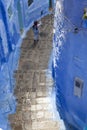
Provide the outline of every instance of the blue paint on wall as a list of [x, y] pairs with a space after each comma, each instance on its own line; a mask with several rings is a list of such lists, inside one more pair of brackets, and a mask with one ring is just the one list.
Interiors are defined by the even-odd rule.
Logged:
[[[82, 25], [82, 18], [85, 6], [86, 8], [87, 6], [87, 1], [85, 0], [81, 1], [77, 0], [67, 0], [63, 1], [59, 0], [56, 4], [55, 15], [54, 28], [55, 32], [54, 30], [53, 48], [54, 46], [53, 51], [54, 55], [53, 56], [53, 73], [55, 82], [56, 94], [56, 105], [62, 119], [73, 127], [73, 130], [84, 130], [85, 127], [86, 129], [87, 123], [87, 107], [86, 102], [87, 94], [87, 57], [86, 59], [87, 51], [87, 28], [84, 28]], [[78, 83], [81, 81], [83, 81], [83, 85], [81, 89], [80, 84], [78, 86], [76, 81], [75, 80], [77, 77], [80, 81]], [[78, 30], [79, 31], [75, 32], [74, 28], [78, 28]], [[80, 90], [81, 90], [81, 94], [80, 94]], [[80, 95], [79, 97], [78, 95], [79, 93]], [[70, 6], [71, 4], [72, 6], [72, 7]], [[71, 129], [69, 128], [68, 128], [69, 130]]]

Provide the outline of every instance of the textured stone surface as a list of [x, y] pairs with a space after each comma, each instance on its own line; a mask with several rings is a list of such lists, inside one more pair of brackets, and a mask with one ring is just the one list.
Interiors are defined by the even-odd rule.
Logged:
[[53, 16], [51, 15], [49, 15], [47, 16], [41, 20], [42, 22], [42, 24], [39, 29], [40, 29], [40, 36], [38, 44], [34, 47], [33, 46], [33, 34], [31, 29], [27, 34], [26, 38], [23, 41], [21, 48], [21, 54], [20, 58], [18, 71], [16, 73], [16, 84], [15, 91], [14, 93], [17, 99], [17, 109], [15, 114], [9, 116], [9, 120], [11, 124], [12, 128], [12, 130], [59, 130], [60, 125], [58, 124], [60, 123], [54, 120], [53, 119], [53, 112], [51, 111], [52, 107], [52, 106], [49, 96], [50, 98], [50, 96], [52, 92], [52, 79], [47, 79], [46, 75], [47, 71], [50, 75], [50, 73], [48, 69], [48, 63], [50, 56], [52, 48], [52, 36], [53, 20]]

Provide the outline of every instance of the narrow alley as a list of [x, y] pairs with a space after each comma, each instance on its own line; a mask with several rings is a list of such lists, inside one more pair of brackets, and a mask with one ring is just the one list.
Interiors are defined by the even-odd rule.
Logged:
[[16, 85], [15, 92], [14, 92], [17, 99], [17, 109], [15, 114], [9, 116], [9, 119], [11, 123], [12, 130], [59, 130], [59, 123], [56, 121], [54, 120], [53, 122], [53, 117], [52, 106], [50, 98], [52, 91], [52, 80], [49, 76], [49, 78], [45, 75], [50, 74], [50, 70], [48, 68], [48, 64], [50, 57], [52, 49], [52, 32], [53, 24], [53, 15], [48, 15], [41, 19], [42, 24], [39, 28], [40, 32], [40, 36], [38, 44], [34, 47], [33, 46], [33, 33], [31, 28], [27, 34], [26, 38], [24, 38], [21, 48], [21, 53], [18, 70], [17, 70], [15, 74], [16, 80]]

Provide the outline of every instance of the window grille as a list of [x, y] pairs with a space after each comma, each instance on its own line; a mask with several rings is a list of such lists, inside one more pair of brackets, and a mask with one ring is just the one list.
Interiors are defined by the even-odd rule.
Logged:
[[28, 6], [30, 6], [33, 2], [33, 0], [28, 0]]
[[83, 84], [83, 80], [77, 77], [76, 77], [74, 81], [74, 95], [80, 97], [82, 96]]

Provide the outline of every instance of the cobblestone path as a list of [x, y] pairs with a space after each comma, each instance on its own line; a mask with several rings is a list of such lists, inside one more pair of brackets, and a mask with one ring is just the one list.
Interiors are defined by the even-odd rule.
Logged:
[[39, 27], [40, 31], [40, 38], [38, 43], [35, 47], [31, 46], [33, 45], [33, 33], [31, 28], [27, 34], [26, 38], [24, 38], [21, 48], [21, 54], [19, 63], [19, 67], [16, 73], [16, 85], [15, 92], [14, 92], [17, 99], [18, 104], [17, 105], [17, 109], [15, 114], [9, 116], [9, 119], [11, 123], [12, 130], [59, 130], [60, 123], [54, 120], [53, 119], [53, 112], [51, 111], [52, 105], [49, 97], [50, 97], [52, 90], [52, 81], [50, 78], [46, 78], [46, 73], [50, 73], [50, 71], [48, 69], [48, 63], [50, 56], [52, 48], [52, 42], [53, 22], [53, 17], [52, 15], [48, 15], [41, 20], [42, 21], [42, 25]]

